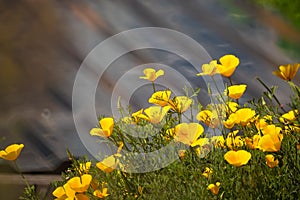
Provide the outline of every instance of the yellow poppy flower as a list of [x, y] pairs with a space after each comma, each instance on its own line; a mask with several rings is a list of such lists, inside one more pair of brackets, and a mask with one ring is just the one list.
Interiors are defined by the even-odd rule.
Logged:
[[239, 167], [247, 164], [251, 157], [251, 153], [248, 152], [244, 150], [240, 150], [236, 151], [230, 150], [224, 156], [225, 159], [228, 163], [237, 167]]
[[132, 113], [133, 122], [136, 123], [137, 123], [139, 119], [138, 116], [143, 113], [143, 109], [141, 109], [136, 112]]
[[235, 130], [237, 131], [234, 131], [228, 134], [226, 139], [226, 143], [227, 147], [230, 147], [228, 148], [233, 149], [235, 147], [239, 147], [243, 146], [244, 142], [242, 138], [240, 137], [242, 136], [236, 136], [239, 131], [240, 130]]
[[234, 123], [241, 124], [242, 126], [246, 126], [249, 122], [253, 120], [256, 113], [255, 112], [255, 111], [249, 108], [242, 108], [238, 110], [234, 113], [233, 113], [235, 116], [236, 122]]
[[268, 122], [268, 121], [272, 121], [272, 116], [268, 115], [267, 115], [262, 118], [257, 120], [255, 124], [255, 125], [258, 131], [259, 130], [260, 130], [269, 125]]
[[177, 96], [173, 99], [175, 100], [169, 101], [169, 105], [171, 106], [173, 110], [179, 113], [183, 113], [184, 112], [190, 107], [193, 102], [193, 100], [185, 96]]
[[212, 168], [206, 167], [205, 168], [205, 169], [203, 173], [201, 174], [205, 177], [208, 178], [212, 175], [213, 171]]
[[211, 137], [211, 140], [214, 145], [214, 147], [219, 148], [223, 148], [227, 147], [225, 145], [225, 140], [223, 136], [222, 135], [220, 136], [215, 136]]
[[226, 106], [227, 104], [226, 109], [227, 107], [226, 111], [228, 114], [229, 112], [229, 114], [237, 111], [239, 106], [236, 102], [234, 102], [228, 101], [230, 102], [226, 102]]
[[228, 119], [223, 122], [223, 124], [226, 128], [230, 129], [234, 128], [233, 127], [237, 122], [238, 121], [237, 116], [235, 113], [233, 113], [229, 115]]
[[88, 173], [92, 163], [91, 162], [88, 162], [84, 163], [80, 163], [79, 169], [80, 171], [80, 173], [86, 173], [87, 174]]
[[295, 76], [300, 66], [300, 64], [298, 63], [293, 64], [281, 65], [277, 71], [273, 71], [273, 74], [284, 80], [289, 81], [291, 81]]
[[92, 176], [89, 174], [85, 174], [79, 177], [74, 177], [70, 179], [67, 183], [70, 187], [70, 188], [76, 192], [82, 193], [86, 191], [89, 187], [92, 180]]
[[[66, 194], [66, 192], [63, 186], [59, 186], [61, 187], [57, 187], [52, 193], [53, 196], [57, 197], [56, 200], [63, 199], [67, 199], [68, 197]], [[73, 200], [75, 196], [75, 191], [73, 191], [74, 195], [73, 196]]]
[[106, 137], [110, 137], [111, 133], [112, 135], [114, 125], [114, 121], [113, 118], [107, 117], [109, 118], [105, 118], [101, 119], [99, 123], [100, 123], [101, 128], [95, 128], [91, 129], [90, 134], [94, 136]]
[[275, 160], [273, 155], [269, 154], [265, 156], [267, 166], [271, 168], [272, 168], [276, 167], [279, 163], [278, 159]]
[[224, 92], [224, 94], [234, 99], [239, 99], [244, 93], [246, 89], [247, 85], [242, 84], [240, 85], [233, 85], [228, 87]]
[[160, 69], [161, 70], [156, 71], [155, 69], [151, 68], [145, 68], [143, 72], [145, 76], [138, 77], [141, 79], [145, 79], [150, 81], [153, 82], [160, 76], [164, 75], [164, 71]]
[[12, 161], [17, 159], [19, 156], [19, 155], [24, 147], [24, 144], [13, 144], [8, 146], [4, 149], [6, 150], [1, 150], [0, 153], [0, 157], [3, 159]]
[[106, 192], [109, 190], [105, 187], [103, 188], [101, 189], [103, 190], [100, 190], [98, 189], [93, 192], [93, 195], [99, 198], [104, 198], [110, 195]]
[[147, 101], [150, 103], [162, 106], [162, 107], [167, 105], [169, 103], [171, 92], [170, 90], [167, 90], [163, 91], [158, 91], [152, 94], [151, 98]]
[[119, 158], [117, 157], [121, 157], [121, 154], [115, 154], [110, 156], [109, 156], [101, 161], [101, 162], [96, 163], [96, 166], [103, 171], [109, 173], [113, 171], [113, 170], [117, 168], [117, 167], [120, 163]]
[[217, 65], [218, 65], [216, 60], [212, 60], [209, 64], [203, 64], [202, 67], [202, 73], [198, 73], [197, 76], [201, 76], [206, 75], [212, 76], [217, 73]]
[[216, 184], [209, 184], [207, 188], [207, 190], [210, 190], [214, 195], [215, 193], [215, 195], [219, 193], [220, 185], [221, 185], [220, 182], [216, 182]]
[[163, 107], [159, 106], [152, 106], [144, 110], [144, 113], [146, 114], [140, 114], [136, 116], [139, 118], [144, 119], [154, 124], [157, 124], [161, 122], [161, 121], [165, 116], [169, 110], [171, 108], [168, 106]]
[[182, 143], [192, 146], [192, 147], [198, 145], [200, 141], [198, 140], [199, 136], [204, 132], [204, 128], [199, 124], [197, 123], [189, 123], [191, 124], [184, 123], [180, 123], [182, 124], [178, 124], [175, 128], [175, 140]]
[[298, 115], [298, 110], [292, 110], [282, 115], [279, 120], [283, 123], [293, 121], [295, 120], [297, 115]]
[[220, 74], [226, 77], [230, 77], [232, 75], [239, 64], [239, 60], [236, 56], [232, 55], [226, 55], [222, 57], [219, 60], [221, 64], [222, 65], [217, 65], [217, 69]]
[[258, 148], [258, 143], [261, 137], [260, 134], [257, 134], [255, 135], [251, 138], [247, 137], [244, 139], [245, 143], [248, 148], [253, 149]]
[[279, 134], [282, 129], [279, 127], [277, 127], [273, 124], [269, 125], [268, 125], [264, 127], [261, 131], [262, 131], [263, 135], [271, 134], [275, 134], [279, 135]]
[[258, 145], [259, 149], [263, 151], [274, 152], [275, 152], [279, 151], [281, 146], [281, 142], [283, 138], [283, 135], [275, 132], [270, 133], [263, 135], [260, 139]]
[[208, 126], [212, 128], [215, 128], [219, 126], [220, 124], [217, 113], [214, 109], [214, 111], [207, 110], [203, 110], [201, 111], [197, 114], [196, 119], [204, 123]]

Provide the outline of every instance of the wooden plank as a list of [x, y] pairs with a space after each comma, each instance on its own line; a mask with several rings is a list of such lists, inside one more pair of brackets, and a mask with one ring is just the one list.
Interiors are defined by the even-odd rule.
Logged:
[[[61, 176], [60, 175], [56, 175], [36, 174], [25, 174], [24, 176], [30, 185], [34, 184], [35, 185], [48, 185], [52, 182], [56, 181], [61, 180]], [[20, 174], [0, 174], [0, 186], [1, 184], [5, 184], [24, 185], [25, 184]]]

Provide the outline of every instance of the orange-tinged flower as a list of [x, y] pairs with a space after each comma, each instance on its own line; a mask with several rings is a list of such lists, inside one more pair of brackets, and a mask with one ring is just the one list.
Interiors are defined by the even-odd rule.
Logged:
[[108, 189], [106, 188], [102, 188], [102, 190], [100, 190], [98, 189], [93, 192], [93, 195], [99, 198], [104, 198], [110, 195], [107, 193]]
[[3, 159], [12, 161], [17, 159], [19, 156], [23, 148], [24, 148], [24, 144], [13, 144], [8, 146], [4, 149], [6, 150], [1, 150], [0, 153], [0, 157]]
[[273, 74], [284, 80], [289, 81], [291, 81], [295, 76], [300, 66], [300, 64], [298, 63], [293, 64], [281, 65], [277, 71], [273, 71]]
[[244, 93], [246, 89], [247, 85], [243, 84], [239, 85], [235, 85], [229, 86], [226, 90], [225, 88], [224, 94], [229, 96], [230, 97], [234, 99], [239, 99]]
[[202, 73], [197, 74], [197, 76], [201, 76], [206, 75], [212, 76], [217, 73], [217, 65], [218, 65], [216, 60], [212, 60], [209, 64], [203, 64], [202, 67]]
[[251, 157], [251, 153], [248, 152], [244, 150], [240, 150], [236, 151], [230, 150], [224, 156], [225, 159], [228, 163], [237, 167], [239, 167], [247, 164]]
[[279, 163], [278, 159], [275, 160], [274, 156], [270, 154], [269, 154], [265, 156], [267, 166], [271, 168], [272, 168], [276, 167]]
[[239, 64], [239, 60], [236, 56], [232, 55], [225, 55], [219, 59], [221, 65], [217, 65], [217, 69], [220, 74], [226, 77], [230, 77], [232, 75]]
[[214, 195], [215, 193], [215, 195], [219, 193], [220, 185], [221, 185], [220, 182], [216, 182], [216, 184], [209, 184], [207, 188], [207, 190], [210, 190]]
[[275, 134], [279, 135], [279, 134], [282, 129], [279, 127], [277, 127], [273, 124], [265, 126], [262, 130], [263, 135], [271, 134]]
[[214, 111], [207, 110], [203, 110], [201, 111], [197, 114], [196, 119], [204, 123], [208, 126], [212, 128], [215, 128], [219, 126], [220, 124], [217, 113], [214, 109]]
[[190, 124], [184, 123], [180, 123], [182, 124], [178, 124], [175, 128], [175, 140], [182, 143], [189, 145], [193, 147], [193, 146], [200, 145], [198, 144], [203, 142], [201, 141], [200, 141], [199, 137], [204, 131], [204, 129], [200, 124], [196, 123], [188, 123]]
[[169, 105], [171, 106], [173, 110], [179, 113], [183, 113], [184, 112], [190, 107], [193, 102], [193, 100], [188, 97], [184, 96], [177, 96], [173, 99], [175, 100], [169, 101]]
[[258, 145], [259, 149], [263, 151], [274, 152], [275, 152], [279, 151], [281, 146], [281, 142], [283, 138], [283, 134], [278, 133], [274, 132], [270, 132], [270, 133], [263, 135], [260, 139]]
[[208, 167], [205, 167], [205, 169], [203, 173], [201, 174], [205, 177], [208, 178], [212, 175], [213, 171], [213, 169]]
[[101, 119], [99, 123], [100, 123], [101, 128], [95, 128], [91, 129], [90, 134], [95, 136], [106, 137], [110, 137], [111, 133], [112, 135], [114, 125], [114, 121], [113, 118], [109, 117], [107, 118], [105, 118]]
[[89, 174], [85, 174], [79, 177], [74, 177], [70, 179], [67, 183], [70, 187], [70, 188], [76, 192], [82, 193], [86, 191], [89, 187], [92, 180], [92, 176]]
[[165, 106], [169, 103], [171, 92], [170, 90], [167, 90], [163, 91], [158, 91], [152, 94], [152, 95], [148, 101], [150, 103], [162, 106], [162, 107]]
[[160, 76], [164, 75], [164, 71], [160, 69], [161, 70], [156, 71], [155, 69], [151, 68], [145, 68], [143, 72], [145, 76], [138, 77], [141, 79], [145, 79], [150, 81], [153, 82]]
[[144, 110], [144, 113], [146, 114], [140, 114], [136, 116], [139, 118], [141, 118], [146, 120], [154, 124], [157, 124], [161, 122], [161, 121], [167, 113], [169, 111], [170, 107], [171, 106], [160, 107], [162, 106], [152, 106]]

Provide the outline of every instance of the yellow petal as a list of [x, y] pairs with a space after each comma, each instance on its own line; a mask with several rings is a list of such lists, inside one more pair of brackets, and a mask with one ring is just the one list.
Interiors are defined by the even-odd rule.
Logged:
[[230, 97], [234, 99], [239, 99], [244, 93], [246, 89], [247, 85], [242, 84], [240, 85], [233, 85], [228, 87], [224, 92], [224, 94], [229, 96]]
[[85, 174], [80, 177], [74, 177], [70, 179], [67, 183], [70, 187], [70, 188], [76, 192], [77, 192], [81, 193], [86, 191], [88, 188], [91, 182], [92, 178], [92, 176], [88, 174]]
[[11, 145], [7, 146], [5, 150], [1, 150], [0, 153], [0, 157], [6, 160], [10, 160], [11, 161], [16, 160], [19, 156], [21, 152], [24, 147], [24, 144], [13, 144]]
[[169, 101], [171, 93], [171, 91], [170, 90], [167, 90], [163, 91], [158, 91], [152, 94], [151, 98], [148, 100], [149, 102], [150, 103], [162, 106], [162, 107], [167, 105]]
[[279, 163], [279, 161], [277, 159], [275, 160], [274, 156], [270, 154], [269, 154], [265, 156], [267, 166], [271, 168], [272, 168], [276, 167]]
[[236, 151], [230, 150], [224, 156], [225, 159], [228, 163], [237, 167], [247, 164], [251, 157], [251, 153], [248, 152], [244, 150], [240, 150]]

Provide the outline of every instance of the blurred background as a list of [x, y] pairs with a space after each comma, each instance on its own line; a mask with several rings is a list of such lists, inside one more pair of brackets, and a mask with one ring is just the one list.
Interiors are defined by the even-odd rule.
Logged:
[[[30, 181], [35, 184], [45, 185], [56, 178], [58, 173], [68, 165], [67, 147], [76, 157], [89, 154], [80, 140], [75, 128], [72, 113], [72, 92], [76, 73], [84, 59], [100, 42], [122, 31], [140, 27], [160, 27], [172, 29], [186, 34], [201, 44], [212, 58], [216, 59], [226, 54], [233, 54], [240, 58], [240, 65], [232, 78], [234, 82], [248, 84], [246, 100], [260, 96], [263, 88], [254, 77], [258, 76], [269, 86], [278, 85], [277, 95], [280, 101], [285, 103], [290, 93], [287, 84], [272, 75], [272, 71], [277, 69], [279, 65], [296, 62], [300, 62], [300, 2], [284, 0], [255, 0], [251, 1], [235, 0], [215, 0], [207, 1], [201, 0], [173, 1], [111, 0], [93, 1], [89, 0], [73, 1], [60, 0], [50, 1], [26, 0], [22, 1], [0, 1], [0, 96], [0, 149], [12, 143], [24, 143], [25, 147], [18, 161], [22, 171], [31, 177]], [[105, 71], [99, 82], [96, 97], [96, 109], [98, 114], [110, 114], [112, 90], [120, 77], [134, 66], [148, 63], [160, 63], [170, 66], [184, 74], [190, 82], [203, 88], [205, 93], [205, 87], [191, 72], [189, 64], [181, 58], [167, 52], [149, 49], [131, 52], [115, 60]], [[14, 176], [15, 169], [11, 163], [0, 159], [0, 197], [5, 195], [6, 199], [15, 199], [22, 191], [23, 186], [18, 176]], [[142, 106], [139, 97], [144, 93], [145, 87], [138, 89], [129, 102], [135, 111]], [[300, 82], [299, 73], [295, 79], [296, 84]], [[13, 192], [9, 194], [9, 190], [15, 191], [16, 187], [20, 193]], [[126, 93], [126, 84], [121, 90]]]

